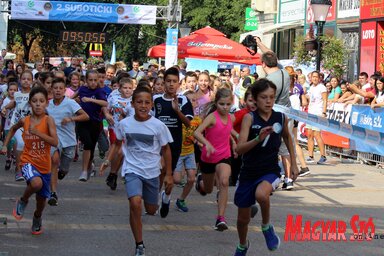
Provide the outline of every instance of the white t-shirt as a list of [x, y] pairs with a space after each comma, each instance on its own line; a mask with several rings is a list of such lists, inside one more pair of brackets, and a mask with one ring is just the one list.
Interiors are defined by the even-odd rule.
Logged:
[[18, 121], [31, 113], [31, 109], [29, 103], [28, 104], [29, 98], [29, 91], [28, 93], [24, 93], [17, 91], [19, 92], [15, 92], [14, 97], [16, 105], [11, 119], [11, 123], [10, 125], [12, 126], [18, 122]]
[[383, 103], [384, 101], [384, 93], [383, 92], [379, 92], [379, 93], [378, 97], [377, 95], [375, 96], [376, 102], [377, 103]]
[[131, 101], [132, 99], [131, 97], [127, 98], [122, 97], [118, 90], [114, 90], [108, 97], [107, 101], [108, 103], [108, 109], [111, 114], [112, 114], [115, 125], [110, 128], [116, 129], [119, 121], [120, 121], [121, 115], [124, 113], [125, 116], [130, 116], [134, 114], [134, 110], [131, 105]]
[[169, 143], [173, 142], [172, 136], [166, 125], [154, 117], [152, 117], [146, 121], [142, 122], [137, 121], [133, 115], [120, 121], [118, 127], [115, 131], [117, 140], [123, 140], [123, 146], [124, 160], [121, 173], [124, 178], [126, 173], [134, 173], [146, 179], [150, 179], [160, 176], [161, 161], [160, 150], [161, 152], [161, 147]]
[[71, 117], [75, 116], [77, 112], [81, 109], [80, 105], [74, 100], [67, 97], [65, 97], [62, 102], [58, 105], [53, 104], [53, 99], [50, 100], [47, 109], [48, 114], [53, 118], [56, 125], [57, 133], [60, 144], [63, 148], [71, 146], [75, 146], [77, 143], [76, 139], [75, 126], [75, 122], [70, 122], [64, 125], [60, 124], [64, 117]]
[[369, 82], [367, 83], [362, 86], [362, 90], [365, 91], [367, 90], [365, 89], [369, 89], [371, 86]]
[[[5, 117], [4, 130], [8, 131], [11, 127], [11, 119], [13, 114], [14, 108], [12, 109], [7, 109], [6, 115]], [[4, 100], [2, 105], [1, 108], [2, 109], [9, 104], [12, 100], [8, 97], [7, 96]]]
[[321, 83], [316, 86], [313, 85], [312, 84], [308, 93], [309, 94], [309, 98], [308, 113], [318, 115], [322, 115], [323, 109], [323, 102], [322, 93], [326, 93], [327, 91], [326, 87], [322, 84]]

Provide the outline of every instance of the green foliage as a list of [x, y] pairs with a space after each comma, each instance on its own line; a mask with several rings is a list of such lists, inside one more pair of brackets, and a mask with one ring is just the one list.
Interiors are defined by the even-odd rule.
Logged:
[[304, 65], [309, 66], [313, 61], [313, 56], [306, 51], [306, 50], [304, 46], [305, 38], [303, 35], [301, 35], [297, 37], [294, 43], [294, 48], [293, 46], [294, 53], [294, 57], [293, 55], [294, 62], [298, 65]]
[[[167, 22], [163, 20], [158, 20], [155, 26], [147, 25], [133, 25], [94, 23], [68, 22], [57, 22], [35, 21], [18, 21], [10, 20], [9, 25], [9, 33], [8, 38], [10, 46], [15, 45], [21, 45], [24, 51], [25, 61], [35, 61], [42, 56], [72, 56], [77, 55], [82, 56], [87, 60], [87, 45], [82, 43], [73, 43], [69, 44], [60, 42], [58, 40], [60, 30], [92, 31], [107, 32], [109, 36], [109, 41], [103, 45], [104, 59], [109, 61], [112, 50], [112, 43], [116, 42], [117, 61], [123, 61], [129, 64], [133, 59], [137, 59], [144, 63], [147, 59], [147, 52], [150, 47], [165, 42], [166, 34]], [[245, 21], [245, 8], [250, 6], [250, 1], [216, 0], [181, 0], [183, 20], [187, 20], [193, 31], [204, 27], [208, 25], [222, 32], [233, 40], [238, 41], [239, 35], [245, 31], [243, 29]], [[111, 0], [107, 1], [93, 0], [87, 0], [87, 2], [100, 2], [165, 6], [169, 5], [169, 0]], [[33, 41], [40, 46], [41, 55], [30, 54]], [[173, 1], [177, 4], [177, 0]]]
[[[328, 71], [335, 76], [340, 77], [344, 74], [346, 70], [346, 66], [345, 64], [348, 56], [346, 48], [342, 40], [332, 36], [325, 35], [319, 38], [322, 44], [322, 57], [321, 64], [322, 68]], [[309, 65], [316, 60], [315, 57], [317, 56], [307, 52], [304, 47], [304, 43], [305, 39], [304, 36], [298, 36], [294, 44], [294, 56], [293, 58], [296, 64]]]

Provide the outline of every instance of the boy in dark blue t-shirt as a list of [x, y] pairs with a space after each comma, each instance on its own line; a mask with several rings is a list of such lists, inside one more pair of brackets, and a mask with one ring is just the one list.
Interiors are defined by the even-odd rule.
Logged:
[[[190, 124], [190, 121], [193, 117], [193, 109], [192, 105], [186, 96], [182, 95], [177, 95], [177, 92], [180, 86], [179, 71], [173, 67], [166, 70], [164, 78], [165, 84], [165, 93], [161, 95], [154, 95], [154, 116], [163, 122], [171, 132], [174, 142], [170, 144], [172, 155], [172, 172], [175, 169], [181, 152], [182, 138], [182, 124], [189, 128]], [[161, 197], [162, 201], [160, 212], [161, 217], [164, 218], [168, 215], [170, 202], [170, 196], [172, 188], [162, 191]], [[160, 182], [161, 185], [164, 178], [164, 174], [162, 170]]]

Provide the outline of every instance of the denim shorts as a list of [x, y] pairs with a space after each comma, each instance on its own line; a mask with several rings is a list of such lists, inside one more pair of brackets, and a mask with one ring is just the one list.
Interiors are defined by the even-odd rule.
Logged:
[[71, 146], [63, 148], [61, 144], [59, 143], [58, 147], [51, 147], [51, 157], [52, 157], [55, 151], [59, 151], [60, 157], [60, 164], [59, 166], [60, 170], [65, 171], [63, 172], [68, 172], [69, 170], [70, 165], [73, 160], [75, 154], [75, 150], [76, 146]]
[[237, 207], [242, 208], [246, 208], [250, 207], [255, 204], [256, 200], [256, 198], [255, 194], [257, 186], [263, 181], [267, 181], [268, 182], [272, 185], [273, 189], [274, 190], [275, 190], [280, 182], [280, 178], [275, 174], [267, 174], [257, 179], [241, 181], [239, 179], [236, 189], [234, 199], [234, 203]]
[[196, 168], [195, 156], [194, 153], [192, 153], [184, 156], [180, 156], [177, 163], [175, 170], [175, 172], [181, 172], [185, 167], [185, 170], [196, 170], [197, 166]]
[[158, 177], [150, 179], [146, 179], [141, 176], [134, 173], [125, 173], [125, 181], [126, 191], [128, 199], [135, 196], [141, 196], [145, 203], [153, 205], [158, 205], [159, 187], [160, 182]]
[[21, 172], [28, 185], [30, 183], [32, 179], [36, 177], [40, 177], [42, 181], [43, 185], [42, 187], [36, 194], [44, 198], [49, 198], [50, 196], [50, 186], [51, 174], [43, 174], [39, 172], [36, 168], [36, 167], [29, 163], [27, 163], [22, 166]]

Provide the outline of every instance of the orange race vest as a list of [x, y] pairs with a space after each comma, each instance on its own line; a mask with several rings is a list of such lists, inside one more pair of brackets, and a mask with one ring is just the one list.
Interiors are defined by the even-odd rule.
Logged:
[[[50, 151], [51, 145], [44, 141], [39, 137], [33, 134], [29, 134], [30, 120], [30, 116], [26, 116], [24, 124], [24, 131], [22, 136], [25, 144], [20, 160], [22, 165], [29, 163], [33, 165], [39, 172], [43, 174], [47, 174], [51, 172], [51, 160]], [[45, 134], [49, 134], [48, 123], [48, 116], [46, 115], [41, 119], [40, 123], [35, 126], [36, 129]]]

